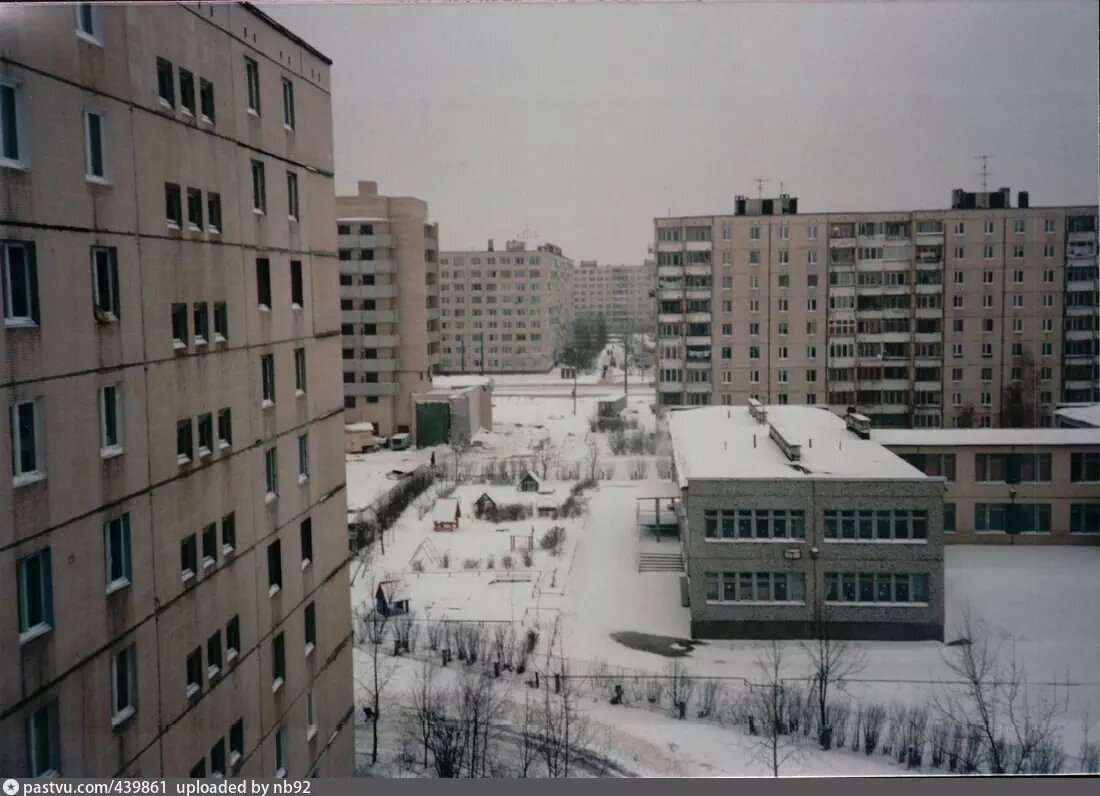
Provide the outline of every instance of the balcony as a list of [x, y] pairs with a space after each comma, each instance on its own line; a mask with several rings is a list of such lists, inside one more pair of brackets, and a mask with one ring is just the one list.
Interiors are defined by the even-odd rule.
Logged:
[[441, 330], [429, 330], [427, 333], [427, 338], [430, 343], [436, 343], [440, 342], [441, 338]]
[[689, 382], [686, 388], [688, 393], [712, 393], [712, 387], [709, 382]]
[[[345, 370], [354, 370], [358, 372], [394, 372], [397, 368], [397, 360], [393, 358], [373, 358], [370, 359], [343, 360]], [[347, 367], [349, 363], [354, 363], [354, 368]]]
[[352, 339], [355, 345], [367, 348], [378, 348], [383, 349], [396, 347], [399, 339], [397, 335], [363, 335]]
[[937, 256], [932, 258], [924, 257], [918, 258], [915, 262], [917, 270], [924, 271], [933, 271], [942, 270], [943, 264], [942, 258]]
[[709, 335], [704, 336], [689, 336], [685, 338], [686, 346], [708, 346], [713, 342]]
[[364, 383], [344, 384], [344, 394], [351, 396], [394, 396], [398, 394], [398, 384], [391, 382], [384, 382], [382, 383]]
[[709, 312], [688, 312], [686, 315], [686, 321], [690, 323], [710, 323], [712, 319], [712, 314]]
[[665, 369], [682, 368], [685, 363], [685, 359], [675, 358], [661, 358], [659, 361], [659, 368]]
[[363, 299], [391, 299], [397, 297], [397, 286], [393, 284], [379, 285], [374, 285], [343, 286], [340, 290], [340, 298]]
[[682, 280], [684, 272], [684, 265], [660, 265], [658, 268], [658, 279], [666, 278], [680, 280]]
[[678, 241], [657, 241], [656, 251], [659, 253], [676, 252], [683, 251], [684, 242]]
[[355, 310], [349, 311], [345, 310], [341, 312], [341, 323], [397, 323], [399, 320], [399, 312], [396, 310]]
[[712, 293], [711, 288], [691, 287], [686, 289], [686, 298], [688, 299], [707, 300], [711, 298]]
[[692, 252], [711, 251], [713, 247], [712, 241], [689, 241], [685, 243], [686, 251]]
[[679, 323], [683, 321], [683, 313], [659, 313], [658, 318], [658, 323], [666, 323], [670, 324], [675, 323]]
[[683, 273], [689, 276], [710, 276], [712, 273], [712, 264], [691, 264], [683, 267]]
[[681, 381], [667, 381], [661, 380], [659, 383], [659, 389], [663, 392], [683, 391], [684, 387], [684, 383]]
[[387, 257], [373, 260], [339, 260], [339, 273], [344, 274], [360, 275], [367, 274], [396, 273], [396, 266], [393, 260]]
[[678, 287], [662, 287], [659, 292], [658, 297], [662, 300], [677, 300], [683, 297], [683, 286]]
[[1073, 305], [1067, 304], [1064, 309], [1066, 314], [1074, 316], [1091, 315], [1095, 314], [1097, 310], [1097, 304], [1079, 304]]
[[360, 235], [356, 234], [344, 235], [338, 235], [337, 242], [339, 248], [350, 249], [388, 249], [393, 247], [393, 236], [387, 233], [381, 233], [372, 235]]

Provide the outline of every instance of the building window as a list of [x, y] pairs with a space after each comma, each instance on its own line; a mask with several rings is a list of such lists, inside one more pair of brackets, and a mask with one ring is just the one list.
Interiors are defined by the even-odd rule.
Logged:
[[261, 113], [261, 109], [258, 62], [245, 56], [247, 107], [249, 111], [257, 115]]
[[304, 292], [302, 266], [301, 261], [295, 260], [290, 261], [291, 293], [292, 309], [301, 309], [304, 305]]
[[256, 263], [258, 305], [261, 310], [269, 310], [272, 306], [272, 289], [271, 282], [270, 261], [266, 258], [257, 258]]
[[220, 450], [232, 446], [232, 433], [231, 408], [224, 408], [218, 411], [217, 420], [217, 426], [219, 445]]
[[195, 87], [193, 74], [190, 71], [180, 68], [179, 73], [180, 103], [182, 111], [193, 117], [196, 112]]
[[185, 662], [186, 676], [186, 694], [188, 698], [192, 698], [201, 691], [204, 679], [202, 669], [202, 652], [201, 647], [196, 647], [187, 657]]
[[171, 311], [171, 318], [173, 341], [174, 348], [178, 350], [186, 348], [188, 335], [188, 328], [187, 305], [183, 303], [173, 303]]
[[739, 541], [755, 539], [800, 539], [805, 537], [805, 513], [800, 510], [739, 509], [704, 510], [704, 536], [709, 540]]
[[10, 326], [24, 326], [37, 324], [40, 320], [39, 310], [37, 274], [34, 244], [11, 241], [0, 241], [0, 266], [3, 272], [0, 285], [2, 289], [5, 325]]
[[839, 510], [829, 509], [824, 512], [825, 527], [824, 536], [825, 540], [848, 541], [924, 541], [928, 535], [928, 514], [926, 510], [897, 509], [893, 510]]
[[61, 774], [58, 710], [56, 698], [30, 714], [26, 719], [25, 726], [28, 766], [28, 773], [33, 777], [55, 777]]
[[203, 121], [213, 124], [216, 118], [215, 113], [214, 91], [213, 84], [209, 81], [200, 78], [200, 108]]
[[316, 620], [315, 605], [311, 602], [305, 606], [304, 613], [305, 653], [307, 657], [312, 653], [316, 645]]
[[227, 555], [233, 552], [236, 546], [235, 525], [235, 513], [231, 512], [221, 518], [221, 532], [222, 550], [223, 554]]
[[850, 603], [927, 604], [929, 599], [929, 576], [924, 574], [880, 573], [847, 573], [825, 572], [825, 602], [830, 603], [844, 602]]
[[40, 399], [13, 402], [10, 411], [10, 424], [12, 440], [13, 485], [18, 486], [42, 478], [45, 472], [44, 451], [44, 424]]
[[158, 92], [161, 105], [166, 107], [175, 108], [175, 93], [173, 68], [170, 62], [161, 58], [157, 58], [156, 61]]
[[275, 774], [276, 778], [286, 778], [287, 774], [286, 765], [286, 731], [285, 727], [279, 727], [275, 734]]
[[26, 137], [25, 128], [25, 115], [22, 85], [0, 78], [0, 166], [11, 166], [22, 169], [26, 164], [26, 155], [23, 143]]
[[306, 733], [307, 741], [313, 739], [316, 735], [318, 729], [317, 725], [316, 714], [313, 692], [309, 691], [306, 695]]
[[132, 584], [131, 536], [129, 514], [127, 513], [103, 523], [103, 531], [105, 555], [106, 592], [110, 594]]
[[100, 391], [100, 402], [101, 456], [114, 455], [122, 452], [122, 397], [120, 384], [105, 386]]
[[184, 465], [190, 463], [194, 457], [192, 434], [192, 424], [190, 418], [177, 421], [177, 464]]
[[229, 735], [230, 765], [234, 766], [243, 758], [244, 744], [244, 738], [243, 719], [238, 719], [231, 727]]
[[302, 569], [306, 568], [312, 561], [313, 557], [312, 532], [312, 525], [311, 518], [305, 518], [300, 525], [300, 541]]
[[214, 342], [219, 343], [223, 343], [227, 341], [228, 337], [228, 329], [227, 306], [226, 302], [215, 302], [213, 311], [214, 329]]
[[266, 501], [270, 502], [275, 499], [278, 495], [277, 451], [275, 447], [265, 451], [265, 473]]
[[165, 183], [165, 196], [166, 222], [170, 228], [180, 229], [183, 223], [181, 190], [179, 185], [170, 183]]
[[192, 534], [182, 540], [180, 548], [181, 552], [181, 578], [184, 583], [193, 580], [198, 570], [198, 554], [196, 535]]
[[52, 595], [52, 562], [50, 548], [47, 547], [19, 560], [17, 566], [19, 626], [20, 643], [24, 643], [45, 633], [53, 628]]
[[273, 405], [275, 401], [275, 383], [274, 356], [270, 354], [261, 356], [262, 403], [265, 408]]
[[93, 299], [97, 321], [108, 322], [116, 321], [120, 317], [119, 282], [117, 259], [117, 252], [116, 248], [94, 247], [90, 250], [92, 255]]
[[136, 646], [132, 644], [111, 657], [112, 716], [111, 720], [112, 726], [117, 726], [136, 713], [137, 690], [136, 685], [137, 672], [136, 651]]
[[218, 778], [224, 778], [226, 774], [226, 762], [225, 743], [224, 739], [219, 739], [211, 749], [210, 756], [210, 765], [211, 777]]
[[240, 625], [239, 616], [234, 615], [227, 623], [225, 632], [226, 650], [226, 658], [228, 663], [231, 663], [239, 654], [241, 648], [240, 633]]
[[758, 603], [770, 603], [805, 602], [805, 575], [800, 573], [746, 572], [706, 572], [704, 578], [705, 598], [708, 603], [728, 603], [735, 602]]
[[186, 192], [187, 194], [187, 211], [189, 228], [193, 231], [201, 231], [203, 226], [203, 207], [201, 190], [189, 187]]
[[1087, 452], [1071, 453], [1071, 481], [1075, 483], [1089, 483], [1100, 482], [1100, 453]]
[[1070, 532], [1076, 534], [1095, 534], [1100, 533], [1100, 503], [1075, 503], [1070, 505]]
[[221, 634], [220, 629], [208, 638], [207, 645], [207, 671], [208, 677], [212, 680], [220, 674], [222, 667], [222, 657]]
[[100, 111], [84, 111], [84, 127], [86, 178], [94, 181], [107, 182], [107, 163], [104, 116]]
[[1023, 219], [1014, 219], [1013, 225], [1015, 234], [1024, 234], [1026, 227], [1026, 221]]
[[303, 434], [298, 437], [298, 451], [299, 483], [304, 483], [309, 478], [309, 445], [308, 434]]
[[285, 656], [284, 633], [279, 633], [274, 638], [272, 642], [272, 691], [274, 692], [280, 689], [285, 681], [286, 672], [285, 663]]
[[956, 509], [954, 503], [945, 503], [943, 510], [943, 529], [945, 533], [956, 533]]
[[292, 220], [299, 220], [299, 210], [298, 179], [295, 173], [288, 171], [286, 176], [287, 182], [288, 206], [288, 218]]
[[290, 80], [282, 79], [282, 95], [283, 107], [284, 127], [289, 130], [295, 130], [295, 116], [294, 93], [293, 85]]
[[294, 350], [295, 373], [295, 385], [297, 395], [301, 396], [306, 392], [307, 386], [306, 353], [304, 348], [298, 348]]
[[208, 231], [215, 233], [220, 233], [222, 229], [221, 205], [220, 194], [208, 192], [207, 197], [207, 215]]
[[209, 337], [209, 326], [208, 305], [205, 303], [196, 303], [193, 308], [194, 337], [194, 341], [197, 346], [206, 345]]
[[253, 191], [253, 209], [255, 213], [262, 214], [266, 214], [266, 197], [265, 166], [261, 161], [251, 160], [251, 168]]

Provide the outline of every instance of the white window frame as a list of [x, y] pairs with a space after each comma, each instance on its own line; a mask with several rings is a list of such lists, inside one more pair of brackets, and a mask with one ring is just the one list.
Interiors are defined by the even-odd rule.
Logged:
[[[50, 778], [60, 777], [61, 772], [57, 699], [54, 699], [28, 714], [25, 727], [30, 777]], [[40, 733], [36, 731], [36, 724], [42, 720], [47, 721], [47, 726], [45, 734], [48, 739], [49, 748], [45, 753], [49, 764], [44, 768], [37, 765], [41, 756], [37, 743]]]
[[306, 711], [306, 736], [307, 742], [312, 740], [316, 736], [318, 731], [318, 727], [316, 719], [316, 711], [313, 690], [307, 692], [305, 701]]
[[[13, 466], [13, 487], [20, 487], [46, 478], [44, 421], [41, 397], [32, 399], [14, 401], [10, 408]], [[27, 405], [32, 406], [32, 431], [35, 460], [33, 470], [22, 470], [20, 461], [25, 443], [21, 435], [15, 433], [18, 427], [17, 416], [20, 408]]]
[[285, 754], [286, 752], [286, 728], [283, 726], [277, 729], [275, 733], [274, 754], [275, 752], [275, 777], [278, 779], [285, 779], [287, 775]]
[[246, 106], [249, 114], [257, 116], [261, 115], [261, 107], [259, 77], [259, 63], [253, 59], [245, 56], [246, 82]]
[[[129, 512], [103, 522], [105, 580], [106, 584], [105, 590], [108, 595], [132, 585], [132, 556], [130, 518]], [[120, 577], [112, 578], [112, 564], [116, 561], [121, 561], [121, 567], [122, 573]], [[112, 534], [114, 527], [118, 527], [119, 550], [115, 550], [115, 546], [112, 540]]]
[[[40, 322], [34, 319], [35, 309], [39, 301], [39, 290], [37, 276], [37, 268], [34, 244], [28, 241], [19, 241], [9, 240], [0, 242], [0, 270], [3, 281], [0, 290], [3, 295], [3, 307], [4, 323], [6, 327], [37, 327]], [[26, 286], [27, 315], [15, 315], [12, 299], [10, 251], [19, 247], [23, 252], [24, 279]]]
[[[120, 311], [120, 304], [117, 289], [119, 282], [117, 254], [117, 250], [110, 247], [93, 246], [91, 250], [93, 304], [97, 313], [95, 318], [102, 323], [118, 322]], [[101, 255], [105, 260], [108, 272], [107, 289], [109, 293], [106, 297], [101, 294], [99, 278], [100, 259]]]
[[[19, 591], [18, 610], [19, 641], [21, 645], [52, 631], [54, 624], [54, 618], [52, 594], [52, 554], [48, 546], [17, 560], [17, 587]], [[43, 590], [38, 597], [42, 602], [41, 608], [42, 620], [32, 625], [29, 620], [28, 611], [31, 602], [25, 573], [27, 561], [32, 558], [40, 558], [40, 582]]]
[[270, 503], [278, 498], [278, 472], [277, 449], [274, 447], [267, 449], [264, 453], [265, 475], [265, 502]]
[[[100, 454], [103, 459], [111, 458], [122, 453], [124, 449], [124, 432], [123, 428], [124, 414], [122, 382], [103, 386], [99, 391], [100, 424], [101, 440]], [[114, 410], [115, 440], [112, 444], [108, 439], [108, 414], [107, 397], [110, 392], [114, 397]]]
[[293, 132], [296, 128], [294, 90], [293, 82], [284, 77], [282, 82], [283, 125], [285, 130]]
[[[122, 724], [136, 713], [137, 701], [137, 690], [136, 686], [137, 670], [136, 647], [133, 643], [111, 657], [111, 727], [115, 728]], [[126, 693], [120, 693], [120, 665], [125, 669], [127, 676], [123, 685]]]
[[[74, 7], [75, 23], [75, 30], [78, 38], [103, 48], [102, 33], [102, 25], [99, 6], [94, 3], [76, 3]], [[86, 7], [90, 12], [90, 19], [91, 31], [84, 28], [82, 12]]]
[[[5, 156], [6, 142], [3, 137], [7, 128], [0, 116], [0, 167], [4, 167], [19, 170], [26, 170], [30, 164], [27, 145], [28, 141], [25, 100], [22, 83], [6, 77], [0, 76], [0, 86], [9, 88], [13, 94], [13, 103], [15, 118], [15, 143], [17, 150], [17, 155], [14, 159]], [[0, 105], [0, 114], [4, 110]]]
[[302, 484], [308, 481], [310, 468], [309, 457], [309, 437], [308, 433], [303, 433], [297, 437], [298, 463], [299, 470], [298, 475], [298, 483]]
[[274, 354], [261, 355], [261, 395], [262, 399], [261, 404], [261, 408], [268, 409], [274, 406], [275, 400], [275, 379]]
[[287, 180], [288, 210], [288, 220], [298, 221], [300, 217], [299, 198], [299, 186], [297, 173], [289, 170], [286, 172]]
[[[85, 181], [96, 184], [111, 185], [109, 150], [107, 139], [106, 115], [101, 109], [93, 107], [84, 110], [83, 117], [85, 168]], [[91, 119], [94, 115], [99, 121], [100, 146], [101, 174], [97, 174], [92, 171], [92, 156]]]

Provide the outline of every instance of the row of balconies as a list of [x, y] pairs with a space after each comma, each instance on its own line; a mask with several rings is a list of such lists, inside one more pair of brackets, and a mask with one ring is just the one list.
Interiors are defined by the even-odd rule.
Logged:
[[346, 235], [337, 235], [337, 242], [338, 248], [345, 249], [388, 249], [393, 247], [393, 236], [387, 233], [368, 235], [353, 234]]
[[395, 323], [399, 322], [399, 311], [394, 309], [389, 309], [385, 310], [354, 310], [350, 311], [346, 310], [341, 311], [341, 323]]
[[342, 360], [342, 369], [346, 371], [365, 372], [394, 372], [397, 368], [397, 360], [393, 358], [375, 358], [367, 359], [359, 358], [361, 359]]
[[366, 285], [344, 286], [340, 286], [340, 297], [346, 299], [391, 299], [396, 297], [398, 293], [397, 285], [392, 283], [381, 285]]

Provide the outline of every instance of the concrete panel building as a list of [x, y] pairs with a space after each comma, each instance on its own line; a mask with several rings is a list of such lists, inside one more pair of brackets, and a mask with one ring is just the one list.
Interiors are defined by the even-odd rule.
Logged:
[[884, 429], [875, 431], [872, 438], [930, 476], [945, 478], [944, 530], [946, 543], [1036, 545], [1059, 544], [1100, 545], [1100, 427], [1073, 429]]
[[4, 315], [0, 336], [0, 402], [10, 417], [0, 434], [0, 771], [12, 776], [169, 777], [204, 776], [293, 777], [350, 775], [354, 767], [350, 627], [340, 393], [330, 60], [249, 4], [76, 5], [0, 6], [0, 262]]
[[413, 422], [412, 394], [431, 388], [431, 372], [439, 363], [440, 341], [437, 225], [429, 223], [426, 202], [412, 197], [379, 196], [376, 183], [360, 181], [356, 196], [337, 196], [343, 374], [345, 405], [348, 422], [371, 422], [381, 436], [410, 432]]
[[497, 251], [491, 239], [485, 250], [441, 252], [439, 272], [442, 346], [439, 370], [446, 373], [506, 373], [547, 372], [554, 366], [572, 331], [574, 316], [572, 285], [574, 266], [558, 247], [546, 242], [530, 252], [523, 241], [508, 241], [503, 251]]
[[828, 404], [839, 411], [854, 405], [878, 426], [913, 427], [1000, 426], [1008, 390], [1019, 389], [1037, 412], [1037, 425], [1050, 425], [1057, 402], [1097, 401], [1100, 382], [1097, 281], [1097, 207], [1032, 207], [1025, 191], [1011, 207], [1008, 189], [987, 193], [954, 192], [949, 210], [798, 214], [797, 198], [737, 199], [732, 214], [655, 219], [659, 296], [659, 399], [662, 405], [740, 404], [753, 396], [772, 404]]
[[673, 476], [682, 493], [680, 529], [693, 638], [810, 638], [824, 625], [832, 638], [910, 640], [943, 638], [944, 610], [943, 551], [943, 479], [931, 478], [869, 438], [869, 420], [856, 414], [845, 420], [820, 407], [766, 406], [754, 401], [750, 405], [675, 410], [668, 416], [673, 448]]
[[578, 317], [604, 316], [609, 331], [614, 333], [641, 332], [652, 332], [656, 322], [656, 262], [648, 259], [643, 265], [613, 265], [601, 266], [595, 261], [582, 260], [575, 268], [573, 276], [573, 303]]

